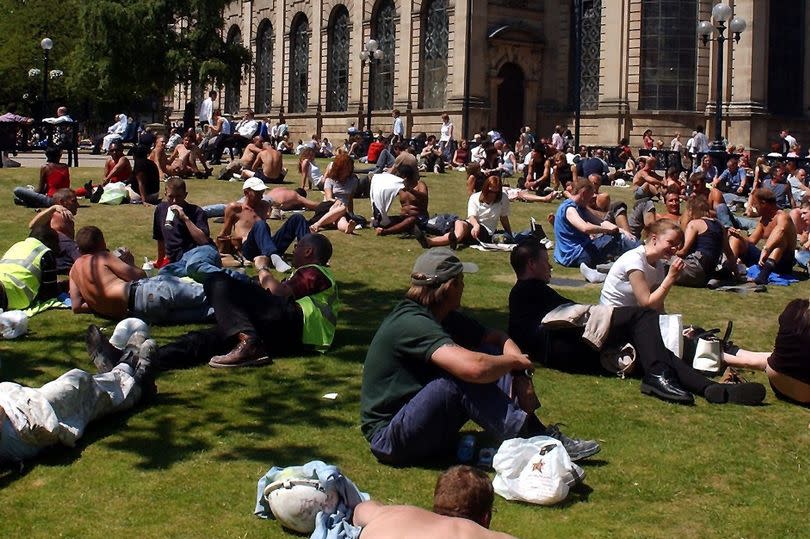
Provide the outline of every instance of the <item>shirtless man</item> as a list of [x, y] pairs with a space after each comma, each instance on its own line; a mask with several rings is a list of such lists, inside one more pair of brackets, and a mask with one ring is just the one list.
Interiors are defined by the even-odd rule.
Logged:
[[282, 154], [269, 144], [265, 144], [263, 149], [257, 156], [250, 170], [243, 170], [242, 174], [243, 178], [256, 177], [264, 182], [273, 183], [283, 183], [287, 171], [282, 166]]
[[656, 157], [648, 156], [643, 166], [635, 175], [633, 179], [633, 185], [636, 189], [635, 194], [636, 199], [649, 198], [660, 194], [664, 188], [664, 180], [655, 171], [655, 167], [657, 163]]
[[246, 180], [243, 185], [244, 198], [242, 202], [234, 202], [226, 206], [223, 230], [217, 241], [217, 245], [228, 244], [239, 247], [243, 256], [250, 261], [257, 256], [268, 256], [276, 269], [282, 272], [290, 271], [291, 267], [280, 257], [292, 242], [308, 234], [309, 230], [306, 220], [301, 214], [295, 214], [285, 221], [274, 236], [266, 222], [272, 204], [262, 198], [268, 187], [258, 178], [254, 177]]
[[244, 170], [251, 169], [258, 155], [262, 150], [262, 140], [260, 136], [255, 136], [246, 146], [240, 159], [231, 161], [222, 171], [218, 179], [221, 180], [230, 180], [233, 174], [237, 174]]
[[[598, 173], [593, 173], [587, 176], [594, 189], [594, 193], [589, 204], [590, 209], [602, 216], [603, 219], [613, 223], [626, 232], [631, 233], [630, 226], [628, 220], [626, 203], [620, 201], [615, 203], [611, 203], [611, 199], [609, 194], [600, 192], [603, 179], [602, 175]], [[564, 194], [565, 198], [570, 198], [570, 194], [567, 190]]]
[[[729, 229], [729, 242], [734, 253], [746, 266], [758, 265], [760, 269], [760, 275], [753, 281], [758, 284], [767, 284], [770, 273], [791, 274], [795, 259], [795, 251], [797, 243], [797, 234], [795, 226], [789, 215], [778, 208], [774, 194], [770, 189], [761, 188], [755, 190], [752, 198], [755, 208], [762, 218], [751, 235], [746, 237], [742, 232], [733, 228]], [[760, 240], [764, 240], [764, 245], [761, 250], [756, 245]]]
[[655, 220], [668, 219], [680, 224], [682, 215], [680, 205], [680, 186], [672, 183], [667, 189], [666, 193], [664, 196], [664, 201], [667, 212], [663, 214], [655, 214]]
[[168, 160], [166, 153], [166, 137], [163, 135], [159, 135], [156, 139], [154, 148], [149, 155], [148, 159], [155, 163], [158, 168], [160, 180], [162, 181], [167, 174]]
[[428, 218], [428, 189], [425, 183], [419, 176], [418, 169], [409, 164], [398, 165], [396, 172], [391, 172], [405, 181], [403, 187], [399, 192], [399, 198], [401, 206], [400, 215], [391, 218], [391, 225], [385, 228], [381, 227], [374, 228], [378, 236], [397, 234], [411, 231], [414, 226], [424, 226]]
[[439, 537], [461, 539], [509, 539], [511, 535], [488, 530], [491, 520], [494, 495], [493, 488], [486, 474], [468, 466], [454, 466], [440, 476], [435, 487], [433, 512], [411, 506], [399, 505], [387, 506], [375, 501], [364, 502], [354, 507], [353, 524], [362, 528], [361, 537], [371, 539], [395, 538], [400, 539], [418, 539]]
[[151, 323], [191, 323], [202, 322], [213, 316], [213, 309], [208, 305], [202, 284], [190, 283], [168, 275], [146, 278], [145, 271], [125, 262], [108, 251], [103, 234], [97, 227], [89, 226], [79, 230], [76, 235], [76, 241], [82, 256], [77, 259], [70, 272], [70, 297], [74, 314], [91, 313], [118, 320], [133, 316]]
[[[193, 133], [189, 132], [183, 138], [183, 143], [177, 146], [168, 161], [167, 170], [167, 174], [183, 177], [189, 177], [193, 175], [201, 178], [210, 176], [212, 170], [207, 167], [202, 154], [195, 142], [195, 137]], [[203, 171], [197, 166], [197, 161], [202, 165]]]
[[75, 261], [80, 255], [78, 248], [74, 239], [75, 232], [74, 219], [79, 207], [76, 195], [71, 189], [65, 188], [54, 193], [52, 206], [36, 214], [29, 224], [29, 229], [33, 229], [37, 226], [46, 223], [57, 233], [60, 248], [56, 254], [56, 266], [58, 274], [67, 274]]

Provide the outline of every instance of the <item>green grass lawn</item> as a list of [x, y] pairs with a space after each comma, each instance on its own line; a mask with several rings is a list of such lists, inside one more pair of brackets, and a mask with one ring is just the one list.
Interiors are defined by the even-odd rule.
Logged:
[[[59, 448], [28, 464], [25, 473], [0, 474], [0, 537], [111, 537], [125, 533], [140, 537], [285, 537], [277, 523], [252, 516], [257, 479], [273, 465], [287, 466], [317, 459], [336, 464], [362, 489], [385, 503], [407, 503], [429, 508], [439, 467], [402, 469], [377, 464], [359, 430], [359, 398], [362, 366], [366, 348], [378, 324], [405, 292], [410, 268], [421, 249], [413, 238], [376, 237], [372, 231], [362, 230], [353, 237], [327, 231], [336, 248], [332, 263], [344, 304], [334, 345], [327, 355], [278, 359], [269, 367], [222, 372], [204, 366], [160, 375], [157, 403], [92, 425], [76, 448]], [[566, 422], [568, 434], [600, 440], [603, 452], [585, 465], [587, 485], [560, 507], [546, 508], [496, 500], [492, 528], [527, 538], [572, 537], [804, 537], [808, 534], [810, 413], [776, 400], [770, 392], [762, 407], [715, 406], [700, 399], [693, 408], [673, 405], [639, 394], [638, 381], [574, 375], [539, 369], [535, 379], [542, 402], [541, 419]], [[82, 340], [88, 323], [112, 327], [111, 321], [51, 310], [30, 320], [30, 334], [16, 341], [0, 341], [0, 379], [38, 386], [73, 367], [90, 368]], [[667, 300], [668, 311], [684, 313], [684, 321], [714, 328], [735, 320], [735, 341], [746, 348], [767, 349], [774, 340], [777, 316], [790, 298], [810, 296], [810, 282], [785, 288], [771, 287], [766, 294], [740, 296], [726, 293], [676, 288]], [[478, 263], [482, 271], [465, 279], [464, 308], [492, 326], [505, 328], [507, 295], [514, 281], [506, 253], [482, 253], [467, 248], [460, 257]], [[109, 246], [129, 245], [139, 262], [157, 251], [151, 237], [152, 210], [148, 206], [82, 206], [76, 227], [94, 223], [104, 230]], [[12, 205], [11, 190], [15, 185], [36, 183], [37, 169], [0, 169], [0, 250], [25, 236], [33, 211]], [[433, 212], [466, 213], [463, 176], [457, 172], [427, 176]], [[199, 205], [238, 198], [241, 184], [191, 179], [188, 200]], [[523, 229], [532, 215], [542, 222], [557, 205], [513, 203], [512, 228]], [[578, 302], [596, 302], [601, 288], [592, 285], [560, 291]], [[72, 169], [73, 186], [100, 178], [100, 168]], [[159, 327], [152, 331], [161, 344], [185, 332], [189, 327]], [[580, 278], [577, 270], [554, 267], [555, 276]], [[356, 201], [357, 213], [370, 215], [368, 200]], [[629, 199], [630, 190], [609, 189], [614, 198]], [[334, 402], [320, 397], [329, 391], [340, 394]], [[762, 374], [751, 374], [752, 380], [765, 381]], [[211, 224], [214, 235], [222, 225]]]

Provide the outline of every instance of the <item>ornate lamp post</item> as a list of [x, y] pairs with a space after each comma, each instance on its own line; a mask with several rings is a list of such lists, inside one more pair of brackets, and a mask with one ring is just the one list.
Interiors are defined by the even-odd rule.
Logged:
[[[384, 51], [380, 49], [377, 41], [373, 39], [369, 39], [364, 48], [359, 54], [364, 69], [366, 62], [374, 61], [378, 64], [385, 56]], [[367, 116], [365, 130], [371, 131], [371, 118], [373, 102], [372, 73], [371, 65], [369, 63], [368, 75]]]
[[[700, 21], [697, 28], [697, 32], [704, 46], [708, 45], [709, 41], [715, 41], [717, 45], [716, 101], [715, 106], [715, 139], [711, 145], [711, 151], [724, 152], [725, 148], [722, 133], [722, 105], [724, 50], [724, 44], [728, 38], [723, 34], [727, 28], [725, 23], [731, 18], [728, 29], [733, 35], [734, 41], [738, 43], [742, 33], [746, 28], [746, 21], [739, 17], [732, 18], [732, 9], [728, 4], [718, 3], [712, 8], [712, 17], [714, 24], [709, 21]], [[716, 32], [717, 37], [709, 37]]]
[[48, 100], [48, 88], [49, 66], [49, 53], [53, 46], [53, 41], [49, 38], [43, 38], [40, 44], [44, 52], [44, 68], [42, 73], [43, 77], [43, 89], [42, 108], [41, 113], [43, 119], [46, 113]]

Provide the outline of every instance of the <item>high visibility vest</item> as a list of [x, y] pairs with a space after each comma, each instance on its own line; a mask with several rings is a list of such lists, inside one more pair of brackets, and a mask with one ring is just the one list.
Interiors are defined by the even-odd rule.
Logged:
[[330, 287], [315, 294], [302, 297], [296, 301], [303, 311], [303, 323], [302, 340], [303, 344], [312, 346], [322, 353], [329, 348], [334, 338], [337, 321], [337, 309], [339, 301], [336, 283], [330, 270], [324, 266], [316, 265], [306, 265], [296, 269], [296, 272], [308, 267], [318, 268], [330, 281]]
[[4, 286], [8, 301], [8, 310], [27, 308], [33, 301], [39, 290], [42, 276], [41, 267], [42, 256], [49, 250], [42, 242], [34, 238], [30, 237], [15, 244], [5, 253], [0, 261], [0, 282]]

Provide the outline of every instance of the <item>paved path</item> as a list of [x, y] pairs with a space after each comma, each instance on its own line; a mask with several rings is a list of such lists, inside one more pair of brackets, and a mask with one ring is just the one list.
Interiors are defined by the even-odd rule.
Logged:
[[[22, 164], [22, 167], [31, 168], [38, 168], [45, 163], [45, 157], [43, 152], [37, 152], [33, 153], [27, 152], [22, 152], [10, 158]], [[106, 159], [106, 155], [94, 155], [87, 153], [79, 153], [79, 160], [80, 168], [89, 167], [103, 167], [104, 163]], [[63, 154], [62, 162], [67, 163], [66, 154]]]

